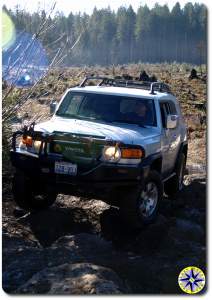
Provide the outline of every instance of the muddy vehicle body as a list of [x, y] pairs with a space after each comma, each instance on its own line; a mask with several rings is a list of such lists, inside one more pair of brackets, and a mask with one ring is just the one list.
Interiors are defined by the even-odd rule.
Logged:
[[[125, 221], [136, 227], [153, 221], [158, 212], [164, 191], [167, 195], [172, 195], [182, 189], [187, 153], [187, 135], [179, 104], [167, 85], [159, 82], [150, 83], [111, 79], [102, 77], [91, 77], [84, 80], [79, 86], [72, 88], [67, 91], [58, 105], [54, 103], [51, 108], [56, 111], [49, 121], [27, 127], [13, 134], [11, 161], [16, 170], [13, 181], [13, 192], [16, 203], [21, 207], [29, 210], [46, 208], [54, 203], [58, 193], [82, 196], [89, 198], [99, 198], [118, 207]], [[89, 80], [97, 80], [98, 85], [88, 85]]]

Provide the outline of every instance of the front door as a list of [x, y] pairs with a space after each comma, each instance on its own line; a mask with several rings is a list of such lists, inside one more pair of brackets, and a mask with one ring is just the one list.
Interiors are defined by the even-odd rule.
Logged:
[[162, 125], [162, 141], [161, 139], [162, 144], [163, 166], [162, 164], [163, 173], [166, 177], [167, 176], [172, 173], [174, 168], [178, 153], [180, 144], [180, 138], [179, 125], [177, 124], [176, 128], [171, 129], [167, 129], [166, 126], [167, 119], [167, 115], [172, 114], [173, 114], [177, 115], [177, 111], [175, 105], [173, 101], [169, 101], [165, 100], [167, 101], [161, 101], [160, 104], [161, 117]]

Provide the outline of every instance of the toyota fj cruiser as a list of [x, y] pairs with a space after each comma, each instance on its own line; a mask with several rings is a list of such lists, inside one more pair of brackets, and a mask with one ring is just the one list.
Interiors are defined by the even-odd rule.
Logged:
[[[83, 196], [87, 198], [97, 197], [120, 208], [121, 216], [132, 225], [136, 226], [153, 221], [157, 214], [164, 192], [170, 196], [182, 189], [184, 173], [187, 155], [187, 135], [179, 104], [168, 85], [160, 82], [145, 82], [131, 81], [101, 77], [86, 77], [79, 86], [68, 89], [59, 104], [51, 103], [51, 110], [55, 110], [51, 120], [38, 124], [34, 124], [14, 133], [12, 141], [11, 160], [16, 170], [13, 181], [13, 191], [15, 202], [22, 208], [31, 210], [45, 208], [53, 204], [56, 199], [58, 193]], [[97, 84], [93, 85], [96, 80]]]

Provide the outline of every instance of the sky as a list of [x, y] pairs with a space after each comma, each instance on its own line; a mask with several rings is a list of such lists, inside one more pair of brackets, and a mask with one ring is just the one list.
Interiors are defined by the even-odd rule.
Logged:
[[[8, 9], [9, 8], [13, 9], [17, 4], [21, 8], [31, 12], [36, 11], [40, 8], [49, 11], [53, 3], [57, 1], [55, 11], [62, 11], [66, 16], [71, 12], [75, 13], [79, 12], [86, 12], [87, 14], [91, 14], [95, 5], [98, 9], [103, 8], [110, 6], [112, 10], [116, 10], [121, 6], [127, 6], [132, 5], [133, 9], [136, 11], [139, 6], [146, 4], [151, 8], [155, 5], [156, 1], [161, 5], [167, 4], [170, 9], [174, 6], [177, 0], [118, 0], [61, 0], [6, 0], [2, 0], [2, 3], [6, 5]], [[205, 2], [204, 0], [200, 1], [190, 0], [178, 0], [182, 7], [188, 2], [193, 2], [191, 3], [200, 2]]]

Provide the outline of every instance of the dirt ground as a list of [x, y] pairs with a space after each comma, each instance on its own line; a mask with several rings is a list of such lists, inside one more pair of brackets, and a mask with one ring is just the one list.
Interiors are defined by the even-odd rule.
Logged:
[[[189, 148], [184, 190], [175, 197], [171, 199], [165, 196], [162, 205], [160, 214], [155, 223], [144, 227], [136, 232], [129, 229], [120, 218], [118, 209], [96, 199], [91, 200], [63, 195], [59, 195], [55, 204], [50, 208], [43, 211], [29, 213], [16, 207], [13, 201], [11, 193], [11, 182], [12, 174], [6, 174], [3, 179], [3, 288], [7, 293], [94, 294], [171, 294], [182, 293], [177, 282], [179, 272], [186, 266], [198, 266], [206, 273], [206, 132], [206, 83], [203, 76], [190, 82], [188, 78], [189, 73], [186, 67], [161, 65], [145, 65], [145, 70], [171, 85], [175, 94], [179, 97], [184, 116], [188, 126]], [[125, 73], [136, 76], [141, 66], [133, 65], [113, 68], [67, 69], [51, 75], [40, 85], [33, 98], [29, 99], [22, 107], [13, 123], [13, 128], [17, 128], [21, 122], [27, 121], [49, 119], [49, 104], [53, 97], [59, 99], [68, 86], [75, 84], [86, 74], [96, 73], [105, 75]], [[54, 79], [58, 78], [56, 86]], [[48, 92], [46, 97], [41, 96]]]

